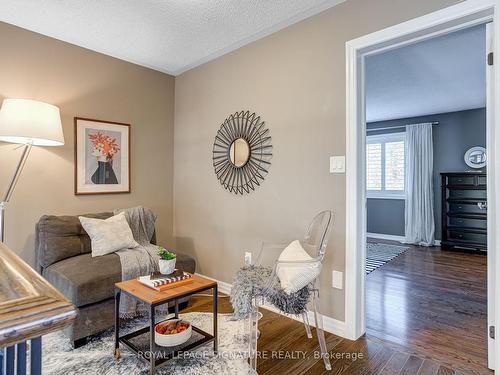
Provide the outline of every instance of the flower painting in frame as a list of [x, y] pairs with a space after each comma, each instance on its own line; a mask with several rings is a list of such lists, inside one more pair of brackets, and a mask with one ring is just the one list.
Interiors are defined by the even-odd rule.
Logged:
[[128, 124], [75, 117], [75, 195], [96, 194], [130, 193], [130, 125]]

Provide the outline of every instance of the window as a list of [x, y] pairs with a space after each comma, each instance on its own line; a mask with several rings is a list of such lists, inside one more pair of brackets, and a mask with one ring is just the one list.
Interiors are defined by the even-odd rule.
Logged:
[[405, 199], [405, 132], [387, 134], [367, 136], [366, 155], [366, 185], [368, 198], [380, 198]]

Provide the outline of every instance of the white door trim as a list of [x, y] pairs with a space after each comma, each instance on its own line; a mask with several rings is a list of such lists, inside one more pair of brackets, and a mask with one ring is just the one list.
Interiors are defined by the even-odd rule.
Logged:
[[[366, 254], [366, 201], [364, 167], [365, 159], [365, 137], [366, 131], [364, 93], [364, 56], [395, 48], [429, 38], [489, 21], [493, 21], [494, 29], [494, 49], [498, 56], [500, 49], [500, 23], [497, 15], [500, 10], [500, 0], [467, 0], [458, 4], [353, 40], [346, 43], [346, 222], [346, 241], [345, 312], [346, 334], [348, 338], [357, 339], [365, 333], [365, 275], [364, 271]], [[488, 142], [488, 213], [488, 258], [488, 321], [500, 329], [500, 298], [494, 298], [494, 290], [500, 290], [499, 279], [494, 276], [500, 272], [500, 257], [494, 255], [500, 246], [495, 233], [497, 212], [500, 212], [500, 199], [496, 199], [494, 187], [500, 185], [500, 173], [495, 173], [493, 165], [500, 166], [500, 153], [494, 150], [500, 148], [500, 124], [495, 123], [494, 118], [495, 113], [500, 113], [500, 75], [496, 73], [493, 65], [491, 75], [494, 79], [490, 83], [487, 136]], [[489, 366], [493, 369], [495, 357], [500, 359], [500, 345], [494, 345], [494, 340], [489, 339]], [[497, 64], [500, 58], [494, 56]]]
[[[495, 95], [494, 88], [499, 86], [494, 81], [494, 66], [487, 66], [486, 93], [487, 91], [487, 152], [489, 157], [496, 161], [495, 156], [495, 141], [498, 146], [498, 127], [495, 135], [495, 119], [494, 114], [497, 113], [494, 99]], [[495, 322], [495, 310], [500, 314], [500, 307], [496, 308], [495, 305], [495, 299], [499, 300], [496, 303], [500, 303], [500, 299], [495, 297], [495, 290], [499, 291], [500, 287], [495, 280], [496, 271], [500, 272], [500, 268], [495, 268], [495, 264], [497, 256], [495, 251], [488, 251], [488, 270], [487, 274], [488, 300], [487, 314], [488, 318], [488, 327], [492, 326], [500, 327]], [[487, 202], [495, 202], [494, 189], [496, 181], [494, 180], [498, 173], [495, 174], [494, 165], [500, 165], [498, 164], [487, 163], [487, 182], [488, 186], [487, 193]], [[486, 24], [486, 53], [495, 51], [494, 40], [495, 42], [494, 33], [495, 24]], [[488, 210], [487, 224], [488, 228], [497, 228], [496, 225], [498, 211], [495, 206], [493, 210]], [[487, 242], [488, 249], [496, 249], [495, 244], [495, 229], [489, 231]], [[499, 346], [496, 356], [490, 355], [488, 359], [490, 369], [494, 369], [495, 364], [500, 362], [499, 356], [500, 349], [500, 345], [496, 345]], [[494, 353], [495, 348], [495, 340], [488, 338], [488, 354]], [[498, 199], [496, 204], [500, 204]]]

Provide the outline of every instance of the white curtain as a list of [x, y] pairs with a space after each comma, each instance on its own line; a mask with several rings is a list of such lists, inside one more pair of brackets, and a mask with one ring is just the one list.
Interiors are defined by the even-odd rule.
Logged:
[[405, 242], [425, 246], [433, 246], [435, 233], [433, 187], [433, 149], [432, 126], [431, 122], [422, 124], [406, 125], [406, 181], [405, 232]]

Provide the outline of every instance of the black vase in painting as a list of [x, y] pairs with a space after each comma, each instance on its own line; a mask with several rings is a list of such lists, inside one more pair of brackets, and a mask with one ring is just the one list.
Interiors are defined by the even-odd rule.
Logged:
[[91, 181], [95, 184], [119, 184], [115, 173], [112, 167], [112, 161], [98, 161], [98, 167], [94, 173], [91, 177]]

